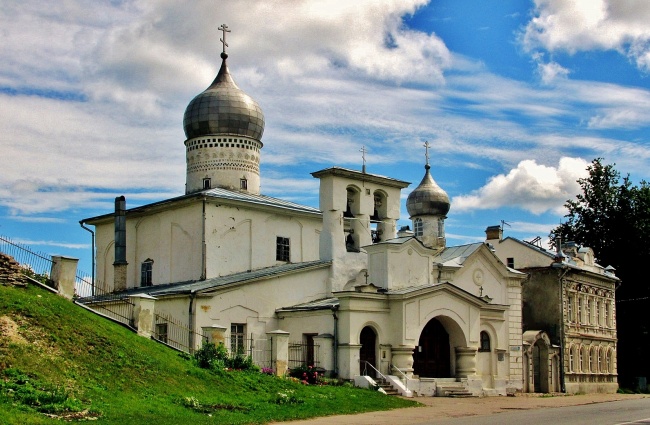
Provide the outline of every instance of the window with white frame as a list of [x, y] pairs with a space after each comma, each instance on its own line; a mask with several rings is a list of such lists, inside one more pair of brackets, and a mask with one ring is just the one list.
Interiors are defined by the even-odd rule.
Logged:
[[577, 321], [579, 324], [583, 323], [583, 297], [580, 295], [578, 295], [578, 302]]
[[424, 235], [423, 234], [423, 222], [421, 218], [415, 218], [414, 222], [413, 220], [414, 228], [414, 234], [416, 237]]
[[246, 349], [245, 343], [246, 341], [246, 324], [241, 324], [233, 323], [231, 326], [230, 342], [231, 354], [241, 354], [245, 353]]
[[567, 320], [570, 324], [571, 323], [575, 321], [574, 314], [574, 296], [572, 295], [568, 295], [567, 302]]

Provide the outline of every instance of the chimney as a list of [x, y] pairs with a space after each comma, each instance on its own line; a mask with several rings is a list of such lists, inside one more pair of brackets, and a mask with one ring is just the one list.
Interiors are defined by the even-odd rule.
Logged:
[[125, 196], [115, 197], [115, 260], [113, 264], [114, 268], [114, 291], [117, 292], [126, 290], [126, 278], [127, 266], [128, 264], [126, 260], [126, 203]]
[[503, 231], [500, 225], [495, 225], [497, 226], [490, 226], [485, 230], [486, 236], [486, 240], [489, 241], [495, 240], [500, 241], [502, 240], [503, 232]]
[[566, 260], [566, 256], [562, 250], [562, 246], [561, 237], [557, 236], [555, 239], [555, 245], [556, 249], [555, 262], [561, 263], [565, 261]]

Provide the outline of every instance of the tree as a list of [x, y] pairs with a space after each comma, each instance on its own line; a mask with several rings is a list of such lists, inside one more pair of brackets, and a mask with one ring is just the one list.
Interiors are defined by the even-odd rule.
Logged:
[[592, 248], [601, 265], [614, 267], [622, 283], [616, 293], [617, 303], [618, 363], [619, 383], [630, 386], [634, 377], [650, 375], [647, 359], [650, 347], [650, 317], [647, 313], [650, 308], [650, 279], [644, 278], [646, 266], [650, 261], [650, 185], [644, 180], [637, 186], [632, 184], [629, 175], [621, 180], [619, 172], [611, 165], [604, 165], [601, 158], [596, 158], [588, 168], [588, 177], [577, 180], [583, 192], [573, 200], [568, 200], [564, 205], [568, 209], [567, 220], [551, 231], [551, 240], [559, 236], [562, 241], [572, 241]]

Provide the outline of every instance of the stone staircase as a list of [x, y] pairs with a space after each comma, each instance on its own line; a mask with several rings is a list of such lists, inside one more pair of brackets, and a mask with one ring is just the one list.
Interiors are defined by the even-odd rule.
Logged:
[[465, 382], [451, 381], [440, 381], [436, 380], [437, 386], [436, 391], [436, 395], [440, 397], [464, 398], [471, 397], [477, 397], [469, 391]]
[[383, 378], [376, 378], [375, 381], [379, 387], [383, 389], [387, 395], [396, 396], [394, 395], [399, 395], [399, 393], [397, 389], [396, 389], [388, 382]]

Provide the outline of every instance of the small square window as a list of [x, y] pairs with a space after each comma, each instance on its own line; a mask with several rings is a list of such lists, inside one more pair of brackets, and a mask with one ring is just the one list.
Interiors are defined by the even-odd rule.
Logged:
[[166, 323], [162, 323], [160, 324], [156, 324], [155, 327], [155, 339], [156, 339], [162, 342], [167, 343], [168, 341], [168, 324]]
[[290, 242], [289, 238], [281, 237], [277, 237], [276, 242], [276, 260], [281, 261], [290, 262]]
[[515, 269], [514, 268], [514, 259], [513, 257], [509, 257], [508, 259], [507, 257], [507, 267]]

